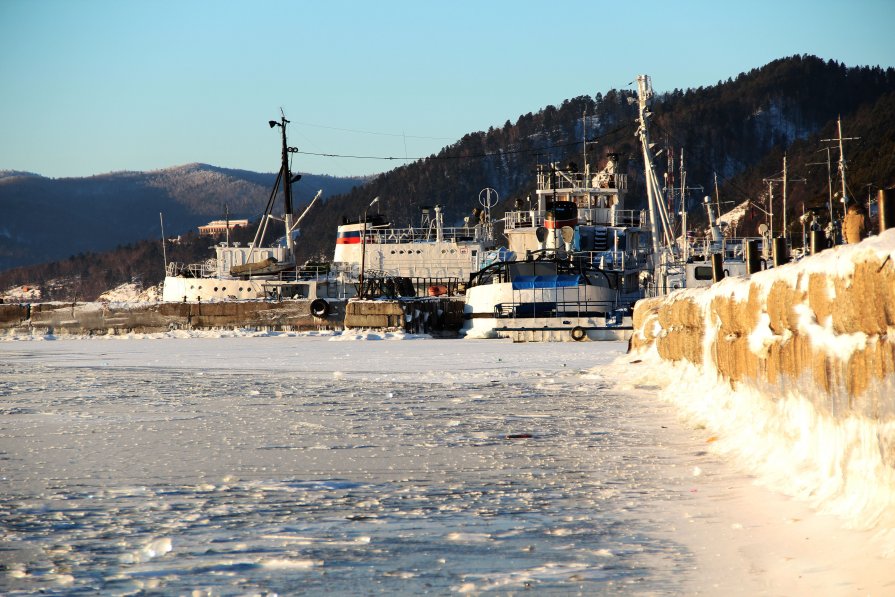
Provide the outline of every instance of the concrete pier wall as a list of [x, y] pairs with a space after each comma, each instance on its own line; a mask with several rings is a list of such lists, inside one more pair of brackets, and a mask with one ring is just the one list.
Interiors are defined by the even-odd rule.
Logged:
[[14, 335], [18, 334], [93, 335], [165, 332], [176, 329], [225, 329], [248, 328], [279, 331], [309, 331], [329, 329], [358, 328], [404, 331], [410, 333], [427, 333], [438, 336], [455, 336], [462, 325], [463, 299], [441, 297], [427, 297], [412, 299], [355, 301], [328, 301], [329, 313], [323, 318], [311, 314], [311, 301], [305, 300], [220, 302], [208, 303], [163, 303], [116, 306], [100, 303], [0, 304], [0, 334]]
[[330, 301], [330, 313], [325, 317], [314, 317], [310, 311], [310, 300], [275, 302], [228, 302], [200, 304], [173, 303], [142, 304], [127, 306], [112, 306], [96, 303], [0, 304], [0, 333], [43, 333], [85, 335], [163, 332], [176, 329], [249, 328], [289, 331], [340, 329], [344, 315], [344, 302]]
[[810, 399], [819, 411], [840, 418], [858, 414], [876, 420], [895, 420], [895, 229], [856, 245], [831, 249], [801, 261], [753, 275], [750, 279], [728, 278], [708, 288], [679, 291], [666, 297], [639, 301], [635, 309], [631, 352], [654, 348], [665, 361], [684, 361], [713, 370], [732, 384], [749, 384], [771, 396], [790, 393]]

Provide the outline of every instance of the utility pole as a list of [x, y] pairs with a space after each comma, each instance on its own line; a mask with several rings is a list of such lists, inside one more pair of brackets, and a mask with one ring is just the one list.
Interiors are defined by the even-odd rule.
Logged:
[[838, 137], [834, 139], [822, 139], [821, 142], [837, 142], [840, 154], [839, 161], [839, 169], [841, 178], [842, 194], [841, 201], [843, 205], [843, 214], [848, 205], [846, 175], [846, 161], [844, 155], [843, 141], [860, 139], [860, 137], [843, 138], [842, 134], [841, 115], [837, 120]]
[[785, 237], [788, 237], [787, 204], [787, 157], [784, 152], [783, 161], [783, 233]]
[[809, 166], [814, 165], [822, 165], [826, 164], [828, 175], [828, 205], [830, 221], [832, 223], [834, 219], [832, 195], [833, 197], [832, 190], [831, 163], [830, 147], [826, 147], [818, 151], [825, 151], [827, 156], [826, 162], [812, 163], [805, 164]]
[[[783, 170], [781, 178], [767, 178], [762, 180], [769, 185], [769, 199], [770, 233], [772, 238], [774, 237], [773, 216], [773, 191], [772, 184], [775, 182], [781, 182], [783, 185], [783, 203], [782, 207], [783, 211], [782, 218], [783, 216], [782, 236], [788, 239], [789, 237], [787, 211], [787, 189], [789, 180], [788, 176], [787, 159], [785, 154], [783, 160]], [[806, 182], [806, 179], [794, 179], [790, 182]]]

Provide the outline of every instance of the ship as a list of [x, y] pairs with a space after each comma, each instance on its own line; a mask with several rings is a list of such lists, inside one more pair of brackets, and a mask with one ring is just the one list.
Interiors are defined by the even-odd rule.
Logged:
[[628, 339], [632, 329], [630, 317], [634, 302], [643, 296], [641, 273], [652, 267], [651, 234], [647, 212], [626, 208], [627, 175], [618, 171], [618, 154], [610, 153], [603, 168], [592, 173], [586, 161], [581, 170], [575, 163], [540, 165], [537, 172], [536, 201], [525, 208], [524, 202], [516, 201], [515, 209], [505, 214], [505, 233], [509, 249], [503, 258], [472, 275], [466, 288], [465, 321], [461, 332], [468, 338], [511, 338], [516, 341], [547, 341]]
[[[297, 218], [293, 209], [292, 184], [302, 177], [290, 171], [289, 156], [298, 150], [287, 144], [287, 120], [283, 113], [279, 121], [268, 121], [271, 128], [279, 127], [281, 134], [281, 163], [276, 180], [253, 241], [247, 244], [220, 242], [214, 248], [215, 256], [198, 263], [167, 262], [162, 295], [162, 301], [188, 303], [293, 299], [310, 301], [312, 314], [323, 316], [329, 313], [329, 303], [357, 297], [442, 295], [457, 293], [468, 277], [487, 263], [488, 256], [495, 247], [490, 214], [491, 202], [486, 202], [459, 226], [445, 226], [443, 209], [439, 206], [421, 208], [420, 225], [395, 225], [382, 214], [368, 214], [369, 208], [380, 201], [378, 197], [373, 199], [360, 218], [346, 220], [339, 226], [332, 265], [300, 265], [295, 257], [299, 224], [323, 193], [319, 191]], [[282, 236], [272, 243], [264, 244], [263, 239], [278, 226], [282, 226]], [[281, 193], [283, 198], [283, 218], [274, 215], [275, 200]]]
[[[421, 208], [419, 225], [395, 225], [383, 214], [367, 215], [355, 219], [345, 218], [338, 228], [332, 268], [332, 272], [343, 284], [356, 286], [356, 295], [366, 298], [385, 296], [415, 296], [456, 294], [471, 274], [484, 266], [495, 247], [489, 205], [473, 211], [473, 216], [465, 217], [461, 226], [445, 226], [443, 209], [439, 205]], [[378, 196], [370, 204], [368, 208], [378, 202]]]

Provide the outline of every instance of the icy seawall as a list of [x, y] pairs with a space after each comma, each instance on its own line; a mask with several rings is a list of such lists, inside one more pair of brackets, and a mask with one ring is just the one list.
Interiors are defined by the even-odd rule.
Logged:
[[673, 361], [687, 361], [699, 367], [713, 369], [733, 385], [747, 384], [770, 395], [796, 395], [807, 399], [822, 413], [839, 419], [857, 415], [880, 421], [895, 420], [895, 229], [855, 245], [838, 247], [795, 263], [755, 274], [750, 279], [728, 278], [709, 288], [680, 291], [666, 297], [639, 301], [635, 310], [631, 351], [638, 352], [654, 346], [662, 359]]
[[786, 494], [808, 500], [817, 510], [841, 516], [849, 526], [873, 532], [881, 554], [895, 558], [895, 229], [858, 244], [831, 249], [796, 263], [755, 274], [749, 279], [729, 278], [708, 288], [679, 291], [663, 298], [640, 301], [636, 308], [628, 367], [642, 367], [642, 374], [664, 377], [671, 383], [658, 397], [675, 402], [684, 416], [706, 429], [715, 449], [732, 455], [756, 474], [758, 481]]

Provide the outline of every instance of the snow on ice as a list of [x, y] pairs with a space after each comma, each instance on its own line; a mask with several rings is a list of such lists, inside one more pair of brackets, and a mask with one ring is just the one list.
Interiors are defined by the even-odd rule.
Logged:
[[[822, 429], [815, 444], [788, 446], [761, 396], [740, 396], [700, 372], [678, 370], [651, 358], [631, 359], [622, 343], [515, 344], [504, 341], [439, 340], [385, 333], [180, 332], [90, 339], [28, 338], [0, 343], [0, 458], [3, 464], [0, 498], [0, 591], [6, 594], [182, 593], [229, 594], [506, 593], [529, 589], [543, 593], [670, 594], [884, 593], [895, 588], [891, 555], [884, 552], [890, 485], [864, 489], [876, 508], [863, 506], [864, 520], [849, 520], [841, 481], [847, 474], [823, 453]], [[781, 401], [795, 423], [812, 425], [811, 415]]]

